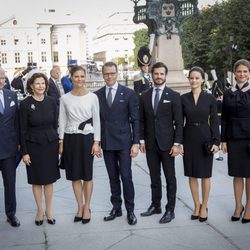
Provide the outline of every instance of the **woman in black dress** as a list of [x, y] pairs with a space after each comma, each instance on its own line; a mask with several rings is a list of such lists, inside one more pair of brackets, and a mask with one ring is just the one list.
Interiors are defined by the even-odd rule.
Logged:
[[[198, 67], [193, 67], [189, 73], [189, 80], [191, 88], [191, 92], [182, 95], [182, 102], [183, 112], [185, 120], [183, 149], [184, 153], [183, 159], [184, 163], [184, 174], [189, 177], [189, 183], [194, 203], [194, 211], [191, 217], [192, 220], [199, 219], [200, 223], [207, 220], [207, 206], [210, 189], [210, 178], [212, 175], [213, 153], [216, 153], [219, 149], [219, 128], [217, 112], [217, 104], [215, 99], [212, 94], [207, 93], [202, 90], [205, 80], [205, 74], [202, 68]], [[198, 178], [201, 178], [202, 202], [199, 199], [199, 195]], [[211, 147], [206, 146], [211, 144]]]
[[45, 214], [47, 218], [47, 222], [50, 224], [55, 224], [55, 220], [52, 215], [52, 206], [53, 184], [60, 176], [58, 165], [58, 136], [57, 132], [58, 120], [58, 114], [56, 102], [53, 98], [45, 95], [45, 93], [48, 88], [48, 79], [43, 73], [34, 73], [27, 82], [27, 92], [32, 95], [20, 102], [20, 115], [21, 137], [21, 143], [24, 163], [26, 164], [28, 183], [32, 185], [33, 192], [37, 206], [37, 213], [35, 223], [38, 226], [43, 225], [42, 193], [44, 193], [46, 207]]
[[234, 71], [236, 82], [236, 86], [224, 92], [224, 95], [222, 107], [222, 126], [221, 137], [222, 145], [221, 145], [223, 153], [228, 153], [228, 172], [229, 176], [234, 176], [233, 181], [235, 201], [235, 210], [233, 215], [231, 218], [232, 221], [239, 221], [244, 209], [242, 202], [242, 199], [244, 187], [244, 177], [245, 179], [246, 199], [245, 212], [241, 223], [246, 223], [250, 222], [250, 85], [249, 81], [250, 75], [250, 62], [246, 60], [242, 59], [235, 63], [234, 67]]

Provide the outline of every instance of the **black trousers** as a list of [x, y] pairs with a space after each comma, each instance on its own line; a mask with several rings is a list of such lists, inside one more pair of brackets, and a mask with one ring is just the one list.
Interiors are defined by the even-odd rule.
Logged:
[[149, 169], [151, 181], [151, 186], [152, 204], [157, 207], [161, 206], [162, 191], [161, 172], [161, 164], [162, 166], [166, 181], [167, 201], [166, 208], [165, 206], [166, 211], [174, 211], [176, 200], [176, 194], [177, 186], [176, 188], [175, 165], [175, 158], [170, 156], [169, 151], [161, 151], [158, 146], [155, 141], [155, 145], [150, 145], [154, 147], [146, 150], [146, 156], [147, 162]]
[[120, 209], [122, 204], [121, 193], [121, 182], [122, 180], [123, 193], [125, 204], [126, 209], [128, 212], [134, 210], [134, 195], [135, 195], [133, 182], [132, 179], [131, 161], [130, 150], [103, 150], [104, 159], [108, 174], [110, 183], [111, 193], [111, 202], [114, 209]]
[[5, 208], [5, 210], [6, 216], [11, 217], [15, 215], [16, 211], [16, 191], [15, 187], [16, 181], [16, 158], [15, 156], [7, 159], [1, 159], [0, 162], [0, 169], [2, 173], [4, 188]]

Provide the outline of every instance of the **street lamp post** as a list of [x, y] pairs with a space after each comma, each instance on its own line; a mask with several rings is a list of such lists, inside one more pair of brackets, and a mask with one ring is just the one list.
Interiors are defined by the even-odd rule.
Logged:
[[232, 33], [229, 38], [230, 42], [230, 62], [231, 78], [231, 86], [233, 86], [233, 53], [237, 48], [237, 46], [235, 40], [235, 34]]

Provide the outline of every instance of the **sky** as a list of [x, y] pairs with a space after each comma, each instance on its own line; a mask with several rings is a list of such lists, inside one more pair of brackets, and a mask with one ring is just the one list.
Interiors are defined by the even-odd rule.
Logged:
[[[116, 12], [133, 12], [134, 3], [130, 0], [0, 0], [0, 10], [1, 8], [0, 22], [6, 18], [15, 15], [19, 26], [29, 26], [33, 22], [37, 22], [38, 18], [40, 22], [49, 22], [52, 20], [60, 20], [59, 23], [65, 22], [66, 23], [73, 21], [74, 22], [82, 22], [86, 24], [90, 39], [95, 34], [96, 28], [102, 24], [108, 16]], [[214, 4], [217, 0], [199, 0], [199, 6], [207, 4]], [[44, 13], [48, 12], [49, 9], [54, 9], [57, 11], [54, 13], [50, 13], [51, 19], [49, 21], [47, 14], [45, 19]], [[137, 5], [145, 5], [145, 0], [141, 0]]]

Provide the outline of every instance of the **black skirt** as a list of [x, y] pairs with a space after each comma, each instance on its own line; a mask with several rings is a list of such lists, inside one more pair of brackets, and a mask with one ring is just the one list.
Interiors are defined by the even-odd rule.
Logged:
[[64, 134], [63, 149], [63, 153], [62, 157], [61, 162], [62, 167], [65, 168], [66, 174], [66, 179], [72, 181], [81, 180], [88, 181], [92, 180], [93, 176], [93, 157], [91, 153], [92, 148], [94, 140], [93, 138], [93, 134], [84, 135], [82, 134]]
[[41, 185], [45, 185], [53, 183], [57, 181], [60, 177], [60, 172], [58, 166], [58, 140], [56, 140], [48, 143], [46, 139], [42, 144], [35, 143], [27, 141], [27, 146], [31, 161], [31, 165], [26, 167], [27, 171], [28, 184]]
[[250, 176], [250, 153], [248, 150], [248, 145], [250, 145], [250, 139], [245, 139], [247, 140], [229, 140], [227, 141], [228, 159], [228, 172], [229, 176], [240, 177], [244, 177], [249, 178]]

